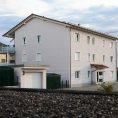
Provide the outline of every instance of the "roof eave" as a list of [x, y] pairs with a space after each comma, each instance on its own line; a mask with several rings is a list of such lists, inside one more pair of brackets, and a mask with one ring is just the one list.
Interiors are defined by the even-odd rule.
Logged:
[[118, 40], [118, 37], [113, 36], [103, 33], [89, 29], [81, 27], [82, 26], [77, 26], [71, 25], [70, 27], [73, 29], [78, 29], [82, 31], [94, 34], [100, 36], [104, 37], [115, 40]]

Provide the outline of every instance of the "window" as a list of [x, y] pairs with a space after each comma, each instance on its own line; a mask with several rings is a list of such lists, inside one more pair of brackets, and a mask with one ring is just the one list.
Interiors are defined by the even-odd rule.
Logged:
[[75, 71], [75, 78], [80, 78], [80, 71]]
[[90, 78], [90, 71], [88, 71], [88, 78]]
[[103, 55], [103, 62], [105, 62], [105, 55]]
[[27, 54], [23, 54], [22, 57], [22, 62], [26, 62], [27, 60]]
[[41, 53], [36, 53], [36, 61], [41, 61]]
[[113, 62], [113, 56], [110, 56], [110, 62]]
[[95, 61], [95, 54], [93, 54], [93, 61]]
[[90, 44], [90, 36], [87, 36], [87, 44]]
[[93, 36], [92, 41], [93, 46], [95, 43], [95, 38]]
[[103, 40], [103, 48], [105, 45], [105, 40]]
[[90, 63], [90, 53], [88, 53], [88, 60]]
[[79, 42], [80, 38], [80, 37], [79, 33], [75, 33], [76, 35], [76, 42]]
[[80, 60], [80, 52], [76, 52], [75, 55], [75, 60]]
[[7, 61], [5, 59], [1, 59], [1, 62], [4, 63]]
[[23, 37], [23, 43], [24, 45], [27, 44], [26, 39], [26, 37]]
[[109, 72], [112, 73], [110, 75], [112, 79], [113, 77], [113, 71]]
[[110, 48], [113, 48], [113, 42], [110, 42]]
[[37, 42], [40, 43], [40, 40], [41, 36], [39, 35], [37, 35]]

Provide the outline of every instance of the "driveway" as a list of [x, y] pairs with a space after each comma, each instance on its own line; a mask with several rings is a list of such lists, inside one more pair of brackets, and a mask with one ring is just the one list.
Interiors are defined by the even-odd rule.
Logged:
[[[68, 88], [64, 88], [64, 90], [74, 90], [87, 91], [97, 91], [100, 87], [100, 85], [85, 85], [87, 86], [78, 87]], [[118, 83], [114, 83], [113, 86], [113, 90], [114, 92], [118, 92]]]

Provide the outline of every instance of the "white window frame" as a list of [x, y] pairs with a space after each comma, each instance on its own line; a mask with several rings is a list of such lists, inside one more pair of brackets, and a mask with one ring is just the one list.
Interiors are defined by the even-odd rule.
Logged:
[[37, 41], [39, 45], [41, 39], [41, 35], [37, 35]]
[[114, 72], [115, 71], [110, 71], [111, 75], [110, 73], [111, 78], [113, 78]]
[[110, 42], [109, 46], [111, 47], [109, 48], [113, 48], [113, 42]]
[[23, 45], [26, 45], [27, 43], [26, 37], [24, 37], [22, 38], [23, 42]]
[[92, 43], [94, 46], [95, 42], [95, 37], [93, 37], [92, 39]]
[[103, 47], [105, 47], [105, 40], [103, 40]]
[[80, 34], [79, 33], [75, 33], [76, 37], [74, 38], [76, 38], [76, 42], [80, 42]]
[[91, 73], [90, 69], [87, 74], [88, 76], [89, 79], [91, 74]]
[[103, 55], [103, 62], [105, 62], [105, 55]]
[[113, 62], [113, 56], [110, 56], [110, 62]]
[[79, 79], [80, 77], [80, 71], [75, 71], [75, 79]]
[[36, 61], [39, 62], [42, 60], [42, 56], [40, 52], [39, 52], [37, 53], [36, 54]]
[[90, 53], [88, 53], [88, 62], [90, 62]]
[[76, 61], [80, 61], [80, 52], [75, 52], [75, 59]]
[[87, 44], [90, 44], [90, 36], [87, 36]]
[[93, 62], [95, 62], [95, 54], [93, 54], [92, 57]]
[[22, 62], [27, 62], [27, 54], [25, 53], [23, 53], [22, 58]]

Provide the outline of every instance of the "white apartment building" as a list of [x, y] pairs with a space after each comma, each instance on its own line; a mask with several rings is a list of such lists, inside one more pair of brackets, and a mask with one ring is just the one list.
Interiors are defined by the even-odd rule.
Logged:
[[33, 14], [29, 16], [10, 30], [2, 36], [13, 38], [15, 41], [16, 63], [17, 64], [23, 64], [26, 66], [31, 66], [48, 65], [49, 67], [48, 72], [60, 74], [62, 80], [69, 80], [72, 88], [83, 84], [89, 84], [94, 83], [96, 84], [102, 82], [115, 82], [117, 81], [116, 74], [116, 42], [117, 38], [104, 33], [99, 32], [83, 27], [82, 26], [64, 22], [59, 21], [45, 17]]

